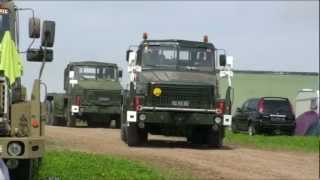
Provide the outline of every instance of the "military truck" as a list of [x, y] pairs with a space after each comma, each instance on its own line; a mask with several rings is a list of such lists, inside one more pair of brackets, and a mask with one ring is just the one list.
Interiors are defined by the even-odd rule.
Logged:
[[[53, 52], [52, 48], [54, 43], [55, 22], [51, 21], [44, 21], [42, 27], [42, 33], [40, 27], [41, 22], [39, 18], [34, 17], [34, 10], [27, 8], [18, 8], [13, 1], [0, 1], [0, 41], [1, 39], [0, 56], [0, 157], [6, 164], [9, 169], [10, 179], [16, 179], [31, 180], [33, 172], [35, 172], [35, 168], [42, 157], [44, 153], [45, 140], [44, 135], [45, 131], [44, 126], [47, 116], [44, 104], [40, 102], [40, 88], [42, 83], [41, 78], [46, 62], [50, 62], [53, 58]], [[19, 47], [19, 15], [22, 11], [31, 11], [33, 15], [29, 20], [29, 37], [33, 39], [29, 47], [25, 52], [28, 61], [41, 62], [41, 68], [39, 72], [39, 76], [34, 80], [33, 89], [31, 95], [31, 99], [27, 101], [26, 88], [21, 84], [22, 68], [23, 70]], [[41, 36], [40, 48], [32, 48], [33, 42]]]
[[[50, 123], [55, 124], [61, 124], [64, 119], [66, 125], [73, 128], [76, 124], [77, 120], [82, 120], [87, 122], [88, 126], [95, 127], [109, 127], [111, 120], [115, 120], [116, 127], [120, 129], [120, 107], [122, 87], [119, 80], [122, 76], [122, 70], [119, 69], [116, 64], [91, 61], [83, 61], [81, 62], [73, 62], [68, 64], [64, 72], [64, 87], [65, 93], [64, 95], [60, 94], [50, 95], [50, 92], [47, 97], [50, 109], [55, 110], [53, 113], [53, 111], [49, 112], [49, 117], [54, 117]], [[62, 109], [64, 109], [64, 118], [60, 118], [62, 114]]]
[[48, 114], [47, 124], [49, 125], [60, 126], [65, 126], [66, 124], [65, 117], [64, 100], [65, 94], [63, 93], [48, 93], [46, 97], [46, 102]]
[[181, 136], [186, 137], [188, 142], [192, 144], [204, 145], [219, 148], [223, 145], [224, 129], [224, 125], [231, 124], [230, 88], [226, 98], [221, 98], [219, 92], [219, 75], [220, 71], [217, 71], [216, 61], [220, 61], [221, 70], [226, 66], [226, 62], [232, 62], [232, 56], [228, 57], [225, 54], [225, 50], [218, 50], [213, 44], [208, 42], [208, 38], [206, 35], [203, 42], [172, 39], [166, 40], [147, 40], [147, 34], [144, 34], [142, 43], [137, 46], [131, 46], [127, 52], [129, 80], [128, 89], [124, 92], [122, 104], [121, 133], [121, 139], [126, 142], [129, 146], [137, 146], [147, 142], [149, 134], [172, 136]]

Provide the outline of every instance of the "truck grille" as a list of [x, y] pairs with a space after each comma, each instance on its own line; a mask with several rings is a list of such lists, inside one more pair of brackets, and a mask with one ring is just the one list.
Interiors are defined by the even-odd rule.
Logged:
[[[205, 85], [199, 86], [201, 85], [171, 85], [161, 84], [157, 85], [155, 84], [150, 86], [149, 90], [148, 103], [149, 106], [169, 107], [173, 107], [196, 108], [210, 108], [213, 106], [214, 90], [213, 86]], [[157, 87], [161, 89], [162, 93], [159, 97], [153, 95], [153, 89]]]
[[88, 90], [85, 97], [86, 101], [82, 103], [88, 105], [103, 105], [118, 104], [120, 103], [120, 92], [112, 92], [104, 90]]

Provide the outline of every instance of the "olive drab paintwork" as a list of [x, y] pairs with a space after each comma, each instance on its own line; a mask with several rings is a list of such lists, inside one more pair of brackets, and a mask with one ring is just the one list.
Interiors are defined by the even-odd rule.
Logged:
[[[119, 70], [116, 64], [92, 61], [83, 61], [81, 62], [73, 62], [67, 65], [64, 72], [64, 87], [65, 93], [60, 94], [54, 93], [49, 93], [47, 98], [50, 111], [49, 116], [53, 119], [48, 124], [56, 125], [61, 124], [59, 125], [75, 126], [77, 120], [86, 121], [89, 126], [103, 126], [105, 127], [110, 125], [111, 120], [116, 120], [116, 126], [119, 127], [120, 123], [120, 104], [122, 87], [119, 80]], [[106, 77], [106, 70], [111, 70], [111, 75], [114, 77]], [[64, 118], [61, 118], [63, 113]]]
[[145, 34], [144, 39], [137, 49], [131, 49], [127, 51], [128, 71], [130, 81], [128, 85], [128, 90], [124, 91], [122, 107], [121, 126], [121, 138], [130, 146], [136, 146], [147, 142], [149, 133], [152, 134], [172, 136], [182, 136], [187, 138], [188, 142], [196, 144], [205, 144], [212, 147], [221, 147], [224, 135], [223, 114], [221, 110], [215, 105], [220, 101], [217, 65], [218, 59], [218, 55], [217, 50], [212, 43], [204, 42], [180, 40], [148, 40]]

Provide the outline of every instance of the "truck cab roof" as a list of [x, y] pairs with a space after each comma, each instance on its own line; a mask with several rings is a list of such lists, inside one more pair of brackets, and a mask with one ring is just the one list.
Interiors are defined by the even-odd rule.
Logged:
[[210, 43], [207, 43], [199, 41], [179, 40], [181, 39], [167, 39], [165, 40], [146, 40], [141, 42], [140, 46], [143, 46], [144, 44], [153, 45], [160, 45], [164, 44], [169, 45], [175, 45], [188, 47], [203, 48], [210, 48], [214, 49], [215, 48], [213, 44], [209, 42]]
[[85, 65], [92, 66], [100, 65], [105, 66], [110, 66], [117, 67], [117, 64], [113, 63], [109, 63], [96, 61], [79, 61], [75, 62], [70, 62], [68, 65], [68, 67], [73, 66], [87, 66]]

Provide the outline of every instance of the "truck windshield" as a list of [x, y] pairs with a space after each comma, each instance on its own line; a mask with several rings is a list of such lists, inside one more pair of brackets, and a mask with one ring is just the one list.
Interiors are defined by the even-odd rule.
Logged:
[[108, 66], [103, 67], [89, 66], [78, 66], [76, 69], [78, 79], [83, 80], [96, 80], [100, 79], [107, 80], [115, 80], [116, 76], [116, 68]]
[[1, 14], [0, 12], [0, 41], [1, 41], [5, 32], [6, 31], [10, 30], [9, 15], [7, 14]]
[[141, 66], [148, 68], [171, 68], [178, 69], [176, 68], [204, 71], [210, 71], [214, 70], [214, 53], [213, 49], [201, 48], [181, 47], [179, 48], [172, 46], [149, 46], [143, 49], [141, 55]]

